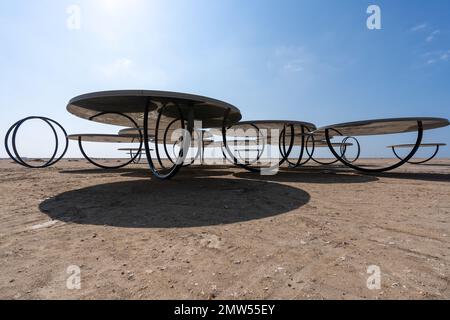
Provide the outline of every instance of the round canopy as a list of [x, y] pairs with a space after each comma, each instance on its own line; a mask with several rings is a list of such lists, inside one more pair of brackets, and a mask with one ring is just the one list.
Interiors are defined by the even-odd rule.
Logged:
[[294, 130], [303, 125], [308, 132], [316, 131], [316, 126], [313, 124], [308, 122], [288, 120], [256, 120], [254, 121], [243, 121], [239, 122], [233, 126], [233, 128], [240, 127], [250, 127], [254, 125], [260, 129], [275, 130], [277, 129], [281, 131], [285, 127], [292, 125], [294, 126]]
[[[440, 146], [438, 147], [445, 146], [447, 145], [445, 143], [424, 143], [419, 145], [421, 146], [419, 147], [435, 147]], [[386, 148], [411, 148], [415, 146], [414, 144], [398, 144], [400, 145], [395, 145], [389, 146]]]
[[[442, 118], [418, 117], [412, 118], [402, 118], [380, 119], [360, 121], [336, 124], [319, 128], [314, 134], [323, 134], [326, 129], [334, 129], [344, 136], [361, 136], [378, 135], [414, 132], [418, 130], [417, 122], [422, 121], [424, 130], [433, 129], [448, 126], [450, 122], [446, 119]], [[330, 135], [336, 135], [336, 131], [330, 130]]]
[[[165, 106], [162, 112], [164, 116], [162, 121], [167, 123], [174, 119], [179, 117], [181, 112], [186, 121], [188, 117], [189, 111], [193, 110], [194, 120], [203, 122], [202, 126], [205, 128], [216, 127], [221, 127], [226, 110], [231, 110], [228, 117], [227, 126], [237, 122], [242, 118], [239, 109], [232, 105], [225, 102], [210, 98], [201, 96], [181, 93], [161, 91], [135, 90], [121, 90], [119, 91], [108, 91], [85, 94], [71, 99], [67, 106], [67, 110], [71, 113], [81, 118], [103, 123], [128, 127], [133, 124], [129, 120], [118, 113], [124, 114], [132, 118], [139, 126], [143, 126], [143, 116], [146, 107], [148, 104], [151, 112], [149, 117], [156, 121], [157, 115], [156, 109]], [[98, 115], [105, 112], [110, 114]]]
[[[328, 147], [328, 145], [326, 141], [316, 141], [315, 140], [314, 145], [315, 148]], [[342, 146], [349, 147], [354, 145], [351, 143], [331, 143], [332, 147], [333, 147], [337, 148]], [[308, 146], [312, 146], [312, 142], [311, 141], [308, 145]]]
[[68, 139], [78, 141], [81, 136], [82, 143], [83, 142], [92, 142], [113, 143], [140, 143], [140, 140], [138, 138], [119, 136], [120, 135], [102, 134], [73, 134], [68, 136]]
[[[301, 121], [285, 120], [257, 120], [253, 121], [242, 121], [234, 125], [228, 129], [227, 134], [227, 141], [231, 141], [237, 137], [267, 137], [271, 144], [272, 133], [273, 135], [275, 133], [271, 130], [277, 130], [279, 137], [283, 129], [286, 128], [287, 135], [286, 135], [289, 140], [290, 132], [290, 126], [293, 125], [294, 127], [294, 135], [301, 134], [300, 128], [301, 126], [305, 127], [305, 133], [311, 132], [316, 130], [316, 126], [311, 123]], [[261, 132], [258, 135], [258, 130]]]
[[[140, 137], [140, 131], [143, 135], [143, 128], [126, 128], [119, 131], [118, 134], [120, 136], [135, 138], [139, 139]], [[205, 141], [214, 141], [213, 138], [212, 134], [206, 131], [203, 131], [204, 142]], [[168, 132], [168, 140], [173, 141], [172, 137], [172, 133], [176, 130], [171, 128]], [[154, 131], [150, 130], [149, 131], [149, 132], [150, 141], [154, 141], [155, 136], [154, 135]], [[159, 130], [159, 139], [157, 140], [161, 141], [163, 137], [164, 133], [164, 130]], [[178, 140], [178, 136], [177, 136], [175, 140]]]
[[[130, 137], [136, 138], [140, 138], [140, 135], [141, 133], [143, 138], [143, 128], [124, 128], [126, 129], [121, 129], [118, 133], [119, 136]], [[149, 131], [149, 137], [154, 138], [154, 131], [150, 130], [148, 130], [153, 132], [151, 134]]]
[[119, 148], [116, 150], [121, 151], [132, 151], [136, 152], [140, 151], [144, 153], [145, 151], [145, 150], [137, 148]]

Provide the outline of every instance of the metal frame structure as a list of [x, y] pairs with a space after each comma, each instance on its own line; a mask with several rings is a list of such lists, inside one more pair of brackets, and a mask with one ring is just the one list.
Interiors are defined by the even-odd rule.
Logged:
[[[25, 167], [34, 169], [45, 168], [54, 165], [62, 159], [66, 153], [68, 148], [68, 141], [67, 134], [64, 128], [56, 121], [46, 117], [38, 116], [31, 116], [20, 120], [15, 123], [10, 127], [5, 136], [4, 145], [7, 153], [14, 162]], [[48, 124], [52, 131], [54, 135], [55, 139], [55, 146], [54, 151], [52, 155], [47, 162], [41, 165], [32, 165], [23, 160], [19, 153], [17, 149], [16, 139], [19, 128], [26, 122], [34, 119], [41, 120]], [[60, 156], [58, 158], [57, 156], [59, 148], [59, 142], [58, 135], [53, 125], [55, 125], [61, 130], [64, 135], [65, 141], [65, 146]], [[12, 131], [12, 137], [11, 141], [14, 157], [12, 153], [9, 146], [9, 138]]]
[[[416, 161], [408, 160], [407, 162], [411, 164], [423, 164], [432, 160], [438, 153], [440, 149], [440, 147], [445, 145], [446, 144], [432, 143], [430, 144], [422, 144], [418, 147], [424, 147], [435, 146], [435, 150], [433, 154], [428, 158], [424, 160], [420, 161]], [[395, 146], [390, 146], [394, 154], [399, 160], [403, 160], [403, 158], [398, 155], [395, 149], [396, 148], [402, 147], [405, 146], [410, 146], [408, 145], [393, 145]]]
[[[198, 133], [198, 130], [193, 130], [193, 134], [194, 133], [199, 137], [198, 141], [197, 152], [195, 156], [190, 162], [191, 163], [184, 164], [183, 162], [183, 167], [186, 167], [191, 165], [200, 157], [202, 153], [202, 148], [204, 151], [204, 147], [203, 134]], [[172, 124], [181, 119], [175, 119], [168, 125], [164, 133], [163, 144], [166, 155], [169, 161], [173, 164], [175, 164], [175, 163], [170, 155], [168, 150], [167, 147], [167, 134]], [[179, 139], [177, 142], [176, 140], [172, 146], [172, 148], [173, 154], [176, 155], [175, 148], [179, 143], [183, 141], [183, 139]], [[188, 155], [187, 154], [189, 150], [186, 151], [186, 156]], [[190, 145], [189, 148], [190, 150]], [[163, 167], [162, 163], [161, 164]]]
[[[141, 160], [142, 156], [142, 149], [134, 148], [120, 148], [117, 150], [122, 151], [126, 151], [127, 153], [130, 157], [130, 159], [133, 159], [133, 162], [131, 163], [138, 164], [139, 164]], [[134, 150], [136, 153], [136, 154], [133, 154]], [[136, 155], [137, 154], [138, 154], [137, 158], [135, 158]]]
[[359, 166], [355, 165], [352, 163], [346, 160], [344, 156], [340, 156], [334, 149], [333, 144], [332, 146], [330, 131], [334, 132], [341, 136], [343, 135], [337, 130], [332, 128], [325, 128], [325, 133], [326, 141], [330, 150], [336, 158], [343, 164], [350, 168], [361, 172], [368, 173], [380, 173], [392, 170], [397, 168], [408, 162], [414, 155], [417, 151], [422, 141], [423, 135], [423, 123], [420, 119], [417, 122], [417, 139], [411, 152], [403, 159], [397, 163], [393, 165], [385, 167], [373, 169], [371, 168], [366, 168]]
[[[271, 171], [281, 166], [285, 162], [293, 147], [295, 131], [294, 130], [294, 125], [290, 124], [289, 125], [291, 132], [291, 137], [289, 146], [288, 151], [285, 156], [283, 154], [281, 159], [277, 165], [267, 168], [259, 168], [251, 167], [250, 165], [246, 164], [240, 162], [231, 151], [228, 145], [227, 140], [227, 131], [233, 126], [227, 126], [227, 121], [230, 110], [226, 110], [223, 118], [222, 133], [223, 147], [232, 160], [235, 165], [244, 169], [251, 172], [259, 173], [264, 172]], [[286, 123], [283, 128], [282, 134], [280, 134], [280, 140], [283, 136], [283, 143], [285, 146]], [[256, 126], [253, 122], [252, 126]], [[259, 127], [258, 129], [259, 133]]]
[[[315, 150], [318, 148], [317, 143], [314, 137], [314, 134], [310, 133], [301, 136], [307, 136], [306, 141], [302, 138], [302, 146], [304, 143], [304, 149], [308, 156], [304, 162], [299, 162], [298, 164], [292, 163], [288, 158], [287, 160], [290, 168], [296, 168], [300, 166], [306, 165], [309, 161], [313, 161], [318, 164], [323, 165], [331, 165], [339, 161], [338, 159], [333, 160], [329, 162], [325, 162], [317, 160], [314, 156]], [[354, 137], [347, 137], [339, 144], [341, 156], [345, 158], [348, 162], [352, 163], [358, 160], [360, 156], [360, 145], [358, 140]], [[349, 139], [353, 139], [357, 146], [358, 150], [356, 155], [354, 159], [350, 161], [345, 155], [347, 150], [347, 147], [353, 145], [347, 142]], [[282, 150], [279, 150], [283, 153], [281, 154], [285, 154], [285, 148], [284, 146]], [[309, 149], [310, 141], [312, 145], [311, 152]], [[300, 154], [299, 158], [302, 159], [302, 154]], [[336, 143], [333, 144], [336, 145]], [[328, 145], [325, 146], [328, 147]]]
[[[262, 136], [263, 143], [261, 149], [257, 148], [256, 150], [250, 150], [247, 144], [252, 140], [246, 140], [251, 137], [245, 136], [244, 140], [234, 140], [234, 143], [237, 144], [244, 142], [244, 149], [239, 149], [237, 151], [234, 147], [233, 157], [236, 152], [240, 160], [244, 161], [247, 167], [256, 163], [260, 160], [263, 154], [267, 144], [266, 137]], [[247, 124], [252, 127], [256, 130], [256, 140], [252, 141], [256, 143], [258, 147], [259, 145], [261, 136], [261, 132], [259, 127], [252, 123]], [[240, 153], [243, 152], [250, 152], [252, 151], [257, 151], [257, 156], [251, 161], [242, 157]], [[222, 141], [221, 149], [223, 155], [226, 160], [231, 162], [236, 165], [236, 162], [233, 162], [227, 158], [226, 153], [225, 154], [226, 149]], [[234, 157], [237, 161], [238, 158]], [[229, 129], [231, 128], [227, 128], [227, 130]]]
[[[356, 162], [359, 159], [360, 155], [360, 145], [358, 140], [354, 137], [345, 137], [341, 143], [338, 143], [340, 149], [340, 153], [342, 158], [346, 159], [347, 162], [352, 163]], [[334, 164], [340, 160], [337, 159], [333, 160], [329, 162], [320, 161], [315, 158], [314, 157], [314, 152], [317, 148], [315, 140], [313, 135], [312, 135], [307, 138], [306, 147], [306, 151], [309, 157], [309, 159], [321, 165], [330, 165]], [[347, 147], [353, 145], [347, 142], [350, 138], [351, 139], [355, 141], [358, 150], [356, 155], [354, 159], [350, 160], [346, 157]], [[312, 137], [313, 144], [313, 148], [311, 152], [310, 152], [308, 148], [309, 142], [310, 137]], [[328, 147], [328, 144], [325, 146]]]
[[[184, 133], [183, 140], [183, 146], [180, 151], [177, 161], [169, 168], [166, 168], [163, 164], [159, 153], [158, 142], [158, 136], [162, 113], [167, 106], [166, 104], [157, 110], [158, 114], [156, 121], [155, 132], [155, 148], [157, 159], [162, 168], [165, 172], [156, 168], [150, 152], [149, 141], [149, 113], [151, 110], [151, 99], [147, 97], [144, 114], [144, 144], [148, 165], [154, 176], [160, 179], [169, 179], [176, 175], [183, 165], [190, 143], [190, 138]], [[187, 121], [187, 130], [189, 134], [192, 134], [194, 124], [193, 111], [191, 108]], [[185, 121], [180, 106], [177, 104], [179, 115], [178, 121], [180, 121], [182, 130], [185, 128]]]
[[[113, 165], [109, 166], [103, 165], [98, 163], [88, 156], [83, 147], [82, 142], [82, 138], [80, 135], [78, 138], [78, 144], [80, 151], [85, 159], [90, 163], [97, 167], [104, 169], [114, 170], [115, 169], [119, 169], [129, 165], [130, 164], [135, 162], [139, 154], [140, 156], [140, 151], [136, 153], [136, 155], [128, 161], [122, 164], [118, 165]], [[125, 114], [118, 112], [102, 112], [89, 118], [92, 120], [100, 116], [111, 114], [115, 114], [123, 117], [127, 119], [138, 129], [138, 124], [132, 118]], [[139, 146], [139, 150], [142, 150], [143, 141], [142, 140], [142, 134], [139, 130], [139, 136], [140, 134], [139, 141], [140, 145]]]
[[[283, 130], [282, 135], [281, 134], [280, 137], [279, 150], [281, 155], [286, 158], [286, 162], [288, 163], [290, 168], [296, 168], [303, 165], [307, 163], [311, 159], [308, 159], [304, 162], [302, 162], [303, 157], [305, 152], [305, 135], [307, 134], [304, 129], [308, 129], [303, 125], [301, 125], [301, 133], [300, 135], [302, 140], [301, 145], [300, 153], [296, 163], [291, 163], [288, 157], [292, 151], [292, 147], [287, 153], [286, 149], [285, 132], [285, 127]], [[295, 142], [295, 133], [293, 127], [291, 129], [292, 138]], [[281, 140], [281, 135], [284, 139]], [[281, 144], [281, 141], [284, 142]], [[281, 145], [284, 147], [281, 148]]]
[[[427, 144], [437, 148], [429, 158], [419, 161], [411, 160], [422, 145], [423, 134], [424, 130], [439, 128], [450, 125], [448, 119], [436, 118], [402, 118], [369, 120], [338, 124], [316, 129], [314, 125], [306, 122], [273, 120], [239, 122], [242, 117], [238, 108], [225, 102], [210, 98], [194, 95], [172, 92], [136, 90], [123, 90], [92, 93], [76, 97], [70, 100], [67, 109], [70, 113], [88, 120], [121, 126], [131, 123], [136, 132], [131, 139], [136, 139], [140, 144], [135, 155], [130, 149], [130, 160], [120, 165], [109, 166], [98, 163], [88, 156], [83, 147], [83, 135], [69, 136], [77, 139], [81, 153], [91, 164], [104, 169], [117, 169], [140, 161], [144, 149], [150, 170], [158, 179], [170, 179], [184, 166], [192, 165], [200, 156], [203, 165], [205, 148], [204, 131], [195, 130], [194, 121], [202, 120], [205, 128], [221, 128], [221, 150], [225, 159], [235, 165], [251, 172], [259, 173], [273, 171], [287, 162], [290, 168], [296, 168], [304, 165], [311, 160], [322, 165], [328, 165], [339, 162], [352, 169], [366, 173], [379, 173], [395, 169], [406, 163], [421, 164], [429, 161], [435, 157], [443, 144]], [[45, 117], [31, 116], [18, 121], [7, 131], [4, 142], [6, 151], [13, 161], [28, 168], [43, 168], [51, 166], [61, 160], [67, 152], [69, 137], [63, 127], [54, 120]], [[417, 131], [416, 143], [409, 145], [412, 149], [405, 158], [398, 155], [396, 148], [403, 145], [390, 146], [399, 161], [392, 165], [380, 168], [369, 168], [356, 165], [361, 153], [360, 143], [354, 136], [391, 134]], [[17, 133], [22, 124], [35, 118], [48, 124], [55, 138], [55, 148], [48, 161], [40, 165], [29, 164], [19, 154], [16, 143]], [[245, 147], [231, 150], [227, 136], [228, 130], [239, 125], [249, 125], [256, 129], [255, 148], [249, 148], [250, 138], [245, 134], [243, 140], [233, 140], [245, 143]], [[260, 161], [267, 145], [278, 143], [281, 158], [275, 164], [264, 168]], [[325, 143], [336, 159], [330, 162], [320, 161], [314, 158], [314, 151]], [[174, 159], [170, 154], [168, 148], [168, 134], [175, 123], [179, 123], [183, 133], [172, 146]], [[196, 155], [191, 163], [185, 164], [194, 132], [200, 136]], [[58, 128], [63, 132], [66, 142], [61, 155], [58, 156], [59, 147]], [[261, 136], [261, 129], [265, 128], [281, 130], [279, 137], [274, 135]], [[289, 158], [299, 136], [301, 140], [299, 157]], [[357, 151], [353, 160], [347, 157], [347, 147], [351, 145], [356, 145]], [[159, 149], [158, 138], [162, 136], [163, 148], [168, 161], [164, 163]], [[242, 156], [241, 152], [256, 152], [256, 158], [248, 160], [249, 154]], [[336, 136], [344, 137], [341, 143], [335, 144], [330, 140]], [[150, 142], [154, 142], [156, 149], [150, 149]], [[155, 151], [157, 157], [152, 157], [151, 151]], [[308, 148], [312, 141], [312, 150]], [[154, 130], [154, 136], [149, 130]], [[179, 153], [175, 150], [178, 145]], [[90, 141], [84, 134], [86, 141]]]

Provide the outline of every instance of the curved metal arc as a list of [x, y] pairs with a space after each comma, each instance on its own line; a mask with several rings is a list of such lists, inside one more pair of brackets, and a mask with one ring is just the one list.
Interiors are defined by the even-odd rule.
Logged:
[[[441, 146], [437, 145], [436, 146], [434, 153], [428, 158], [424, 160], [420, 161], [413, 161], [409, 160], [408, 163], [413, 164], [422, 164], [431, 161], [438, 153], [440, 149], [440, 147]], [[404, 159], [400, 157], [395, 150], [395, 146], [391, 147], [391, 148], [394, 154], [399, 160], [403, 160]]]
[[333, 129], [326, 129], [325, 132], [326, 141], [330, 150], [336, 158], [342, 163], [348, 167], [355, 170], [366, 173], [379, 173], [392, 170], [397, 168], [408, 162], [412, 158], [419, 148], [422, 141], [423, 135], [423, 125], [422, 121], [417, 121], [418, 129], [418, 134], [417, 139], [415, 145], [411, 151], [404, 159], [397, 163], [393, 165], [386, 167], [374, 169], [364, 168], [353, 164], [348, 162], [341, 156], [339, 156], [332, 146], [331, 140], [329, 132], [331, 130], [338, 132]]
[[[67, 151], [68, 147], [68, 142], [67, 133], [63, 127], [56, 121], [46, 117], [35, 116], [31, 116], [20, 120], [13, 124], [8, 130], [4, 141], [5, 149], [8, 154], [13, 161], [23, 166], [34, 169], [45, 168], [51, 166], [55, 164], [63, 158]], [[55, 149], [52, 155], [48, 161], [44, 165], [34, 166], [29, 164], [23, 160], [17, 150], [16, 139], [17, 133], [22, 124], [29, 120], [33, 119], [42, 120], [48, 124], [54, 134], [55, 138]], [[52, 123], [58, 126], [64, 135], [65, 139], [65, 147], [63, 151], [60, 156], [56, 158], [59, 148], [59, 141], [58, 136], [54, 127]], [[9, 146], [9, 138], [12, 131], [13, 135], [11, 141], [15, 157], [13, 156]]]
[[[359, 141], [354, 137], [350, 136], [343, 138], [343, 140], [341, 146], [341, 154], [344, 159], [348, 162], [351, 163], [355, 163], [360, 157], [361, 149]], [[353, 160], [349, 160], [346, 156], [347, 146], [346, 144], [349, 139], [353, 139], [356, 143], [358, 152]]]
[[[43, 165], [35, 167], [38, 168], [44, 168], [50, 165], [55, 158], [59, 148], [59, 141], [57, 133], [55, 129], [51, 123], [47, 120], [44, 117], [42, 120], [48, 124], [52, 131], [54, 135], [55, 141], [55, 148], [53, 153], [49, 160]], [[17, 150], [16, 141], [16, 137], [19, 127], [27, 120], [23, 120], [25, 121], [20, 122], [20, 124], [16, 126], [13, 132], [12, 140], [13, 142], [13, 150], [18, 160], [28, 167], [32, 168], [34, 167], [30, 165], [25, 162], [20, 156]]]
[[[312, 135], [310, 136], [309, 136], [307, 141], [306, 144], [306, 150], [308, 155], [312, 161], [320, 165], [327, 166], [327, 165], [331, 165], [339, 161], [336, 159], [332, 161], [328, 162], [326, 162], [320, 161], [313, 157], [315, 150], [315, 139]], [[310, 137], [312, 138], [313, 144], [313, 149], [311, 153], [309, 151], [308, 146]]]
[[[286, 161], [289, 165], [290, 168], [296, 168], [304, 165], [310, 161], [312, 157], [310, 155], [303, 163], [302, 161], [305, 151], [305, 126], [301, 125], [301, 133], [302, 140], [300, 153], [296, 163], [292, 162], [288, 159], [289, 155], [286, 151], [285, 140], [285, 131], [283, 134], [283, 147], [281, 150], [281, 139], [280, 142], [280, 153], [284, 156], [286, 157]], [[295, 139], [295, 134], [293, 137], [294, 141]], [[314, 150], [314, 146], [313, 144], [313, 148]], [[308, 138], [310, 137], [309, 135]]]
[[[116, 114], [124, 117], [128, 119], [138, 130], [140, 138], [140, 143], [138, 152], [128, 161], [122, 164], [114, 166], [108, 166], [100, 164], [96, 162], [91, 158], [87, 154], [84, 149], [82, 143], [82, 138], [80, 135], [78, 138], [78, 145], [81, 152], [84, 158], [90, 163], [95, 166], [100, 168], [105, 169], [113, 170], [122, 168], [134, 162], [141, 153], [143, 145], [143, 137], [138, 125], [136, 121], [129, 116], [125, 114], [117, 112], [103, 112], [98, 114], [91, 117], [90, 120], [94, 119], [96, 117], [107, 114]], [[131, 150], [130, 153], [131, 155]]]
[[141, 159], [142, 155], [141, 151], [137, 151], [137, 157], [136, 159], [134, 155], [133, 157], [133, 152], [134, 151], [130, 150], [130, 154], [129, 154], [131, 159], [132, 159], [134, 164], [139, 164]]
[[[261, 158], [264, 152], [266, 145], [266, 137], [265, 137], [259, 133], [261, 132], [260, 128], [257, 125], [253, 124], [250, 124], [251, 127], [255, 128], [255, 129], [257, 133], [256, 145], [259, 146], [260, 144], [260, 137], [262, 136], [264, 142], [261, 149], [258, 148], [258, 152], [256, 157], [255, 159], [251, 161], [245, 160], [241, 156], [240, 154], [242, 150], [237, 150], [238, 155], [240, 159], [246, 162], [245, 165], [251, 165], [257, 163]], [[250, 137], [245, 137], [248, 138]]]
[[[183, 167], [187, 167], [193, 164], [201, 155], [203, 145], [202, 140], [202, 135], [198, 131], [194, 131], [197, 136], [198, 138], [199, 136], [199, 145], [197, 149], [197, 152], [195, 156], [191, 161], [190, 163], [186, 164], [183, 163]], [[163, 141], [165, 151], [167, 156], [169, 160], [173, 165], [174, 163], [174, 162], [170, 156], [170, 155], [167, 149], [166, 138], [166, 134], [168, 130], [168, 126], [164, 135], [164, 143]], [[175, 156], [176, 154], [175, 147], [178, 145], [179, 141], [175, 141], [172, 147], [172, 151]]]
[[[273, 166], [269, 168], [256, 168], [240, 163], [239, 161], [234, 155], [229, 148], [228, 144], [227, 143], [226, 133], [228, 129], [226, 125], [227, 121], [230, 111], [228, 108], [225, 112], [223, 120], [222, 130], [222, 134], [223, 146], [228, 154], [232, 159], [235, 165], [245, 169], [251, 172], [260, 173], [264, 170], [270, 170], [279, 167], [286, 161], [286, 157], [282, 155], [282, 158], [276, 166]], [[290, 124], [292, 134], [291, 136], [288, 154], [292, 151], [294, 130], [292, 123], [291, 126]]]
[[15, 162], [20, 164], [17, 159], [13, 156], [9, 148], [9, 140], [8, 142], [10, 135], [11, 132], [15, 127], [21, 120], [19, 120], [10, 127], [7, 132], [4, 139], [4, 146], [7, 153], [10, 158]]
[[[44, 168], [50, 166], [53, 161], [54, 160], [57, 153], [59, 147], [58, 146], [59, 143], [57, 134], [55, 129], [46, 118], [34, 117], [29, 117], [20, 121], [15, 127], [13, 131], [12, 139], [12, 143], [13, 151], [19, 163], [26, 167], [31, 168]], [[44, 164], [39, 166], [33, 166], [25, 162], [21, 157], [17, 150], [16, 141], [16, 137], [18, 130], [23, 123], [27, 121], [34, 119], [38, 119], [42, 120], [47, 123], [51, 129], [54, 135], [55, 139], [55, 148], [53, 153], [49, 160]]]
[[[147, 99], [146, 105], [144, 113], [144, 137], [143, 141], [145, 149], [148, 164], [151, 171], [156, 178], [164, 180], [165, 179], [169, 179], [176, 175], [181, 168], [183, 164], [175, 163], [171, 168], [165, 169], [169, 172], [163, 173], [159, 171], [154, 165], [150, 150], [149, 141], [149, 136], [148, 132], [149, 128], [149, 121], [148, 117], [150, 112], [150, 108], [149, 107], [151, 102], [150, 99]], [[155, 142], [156, 146], [155, 149], [158, 150], [158, 135], [160, 116], [158, 116], [155, 132]], [[186, 128], [185, 127], [184, 122], [183, 115], [180, 110], [180, 120], [182, 125], [182, 129]], [[180, 151], [179, 158], [183, 158], [184, 162], [183, 152], [184, 146]], [[188, 127], [190, 124], [188, 122]]]

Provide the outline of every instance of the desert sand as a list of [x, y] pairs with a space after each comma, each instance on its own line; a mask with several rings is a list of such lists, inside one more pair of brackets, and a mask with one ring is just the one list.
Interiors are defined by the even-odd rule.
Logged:
[[[9, 299], [323, 299], [450, 299], [450, 159], [437, 159], [425, 165], [408, 165], [389, 173], [374, 175], [363, 175], [339, 166], [324, 167], [313, 166], [292, 170], [282, 169], [277, 176], [261, 176], [230, 167], [187, 167], [172, 181], [161, 181], [151, 178], [145, 164], [132, 165], [125, 169], [107, 171], [94, 168], [83, 160], [72, 161], [64, 160], [51, 168], [39, 170], [25, 169], [6, 160], [0, 162], [0, 298]], [[367, 286], [367, 268], [372, 265], [379, 266], [381, 273], [381, 288], [370, 290]], [[80, 268], [81, 289], [67, 289], [68, 267], [74, 265]], [[370, 160], [372, 166], [388, 160]]]

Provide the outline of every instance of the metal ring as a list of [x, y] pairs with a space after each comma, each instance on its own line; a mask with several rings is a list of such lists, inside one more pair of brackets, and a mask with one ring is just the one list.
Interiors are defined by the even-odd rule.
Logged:
[[132, 151], [130, 151], [130, 156], [133, 160], [134, 165], [135, 164], [139, 164], [141, 160], [142, 154], [140, 149], [139, 151], [137, 151], [138, 156], [137, 158], [133, 157]]
[[337, 130], [333, 129], [325, 129], [325, 135], [328, 146], [330, 150], [337, 159], [342, 163], [348, 167], [355, 170], [366, 173], [379, 173], [392, 170], [397, 168], [408, 162], [415, 154], [420, 146], [423, 136], [423, 125], [422, 121], [417, 121], [417, 127], [418, 125], [417, 134], [418, 132], [417, 139], [415, 145], [410, 153], [404, 159], [397, 163], [393, 165], [386, 167], [374, 169], [364, 168], [353, 164], [346, 161], [343, 157], [338, 155], [334, 149], [331, 142], [330, 137], [329, 131], [332, 130], [338, 132]]
[[143, 143], [142, 134], [136, 121], [129, 116], [125, 114], [117, 112], [104, 112], [97, 114], [89, 118], [89, 120], [93, 120], [97, 117], [107, 114], [116, 114], [126, 118], [138, 129], [139, 135], [140, 144], [139, 149], [135, 156], [133, 157], [128, 161], [122, 164], [115, 166], [108, 166], [100, 164], [91, 159], [86, 153], [84, 149], [82, 143], [82, 139], [80, 135], [78, 138], [78, 142], [79, 148], [82, 154], [87, 161], [95, 166], [96, 166], [103, 169], [113, 170], [122, 168], [134, 162], [142, 150]]
[[[341, 154], [346, 161], [350, 163], [354, 163], [359, 159], [361, 150], [360, 144], [358, 140], [354, 137], [350, 136], [348, 136], [344, 138], [340, 147], [341, 149]], [[358, 149], [357, 153], [354, 159], [353, 160], [349, 160], [346, 155], [347, 147], [347, 145], [346, 144], [349, 139], [351, 139], [355, 141]]]
[[[264, 136], [263, 135], [264, 144], [263, 142], [262, 147], [260, 150], [258, 147], [258, 152], [256, 158], [251, 161], [244, 159], [246, 158], [243, 159], [240, 154], [242, 150], [237, 150], [237, 154], [240, 159], [244, 161], [247, 166], [257, 163], [261, 158], [263, 154], [265, 149], [266, 143]], [[256, 140], [257, 146], [259, 146], [260, 136], [260, 130], [258, 126], [254, 124], [250, 124], [251, 127], [255, 128], [255, 129], [257, 132], [257, 136]], [[248, 137], [247, 137], [245, 138], [250, 138]]]
[[[313, 136], [310, 136], [307, 139], [306, 146], [306, 150], [308, 155], [311, 159], [313, 161], [318, 164], [323, 165], [325, 166], [334, 164], [335, 163], [339, 161], [336, 159], [332, 161], [328, 162], [319, 161], [313, 157], [315, 149], [315, 140]], [[310, 154], [308, 147], [309, 141], [309, 139], [312, 137], [313, 144], [313, 148]], [[341, 151], [342, 153], [342, 150]]]
[[[301, 133], [302, 139], [301, 150], [298, 158], [296, 163], [291, 162], [288, 158], [289, 155], [286, 155], [285, 135], [285, 131], [283, 134], [283, 149], [281, 149], [281, 136], [280, 139], [280, 153], [284, 156], [286, 157], [286, 161], [289, 165], [290, 168], [296, 168], [304, 165], [310, 161], [311, 160], [311, 156], [309, 156], [303, 163], [302, 160], [304, 155], [305, 149], [305, 136], [304, 138], [305, 132], [305, 126], [301, 124]], [[309, 139], [310, 135], [308, 135]], [[294, 135], [294, 139], [295, 141], [295, 137]], [[314, 150], [314, 146], [313, 144], [313, 148]]]
[[[180, 150], [179, 158], [175, 164], [171, 168], [167, 169], [169, 172], [163, 173], [154, 166], [153, 160], [151, 156], [149, 144], [149, 136], [148, 132], [149, 126], [149, 121], [148, 116], [149, 116], [151, 100], [148, 97], [146, 104], [144, 115], [144, 145], [148, 164], [150, 169], [154, 176], [160, 179], [169, 179], [176, 175], [181, 168], [185, 157], [187, 152], [183, 152], [186, 146], [186, 144], [184, 140], [185, 145]], [[162, 110], [167, 105], [164, 105], [159, 111], [158, 117], [156, 122], [155, 133], [155, 138], [156, 152], [158, 160], [161, 161], [159, 154], [158, 145], [158, 132], [162, 114]], [[183, 115], [179, 106], [177, 106], [180, 114], [180, 120], [182, 125], [182, 129], [186, 128], [185, 127]], [[193, 125], [193, 120], [189, 118], [188, 125], [188, 130], [192, 129]], [[180, 165], [179, 160], [182, 160]]]
[[[430, 157], [425, 160], [419, 161], [410, 161], [412, 160], [407, 161], [408, 163], [413, 164], [422, 164], [432, 160], [437, 154], [439, 152], [440, 148], [440, 146], [438, 145], [436, 145], [436, 148], [434, 152]], [[395, 150], [395, 148], [393, 145], [392, 150], [395, 155], [399, 160], [403, 160], [404, 159], [400, 157]]]
[[[37, 116], [31, 116], [18, 121], [10, 127], [5, 136], [4, 144], [7, 152], [11, 159], [15, 162], [25, 167], [36, 169], [49, 167], [55, 164], [62, 159], [67, 151], [68, 147], [68, 141], [67, 134], [64, 128], [57, 122], [49, 118]], [[49, 160], [45, 164], [37, 166], [31, 165], [24, 161], [17, 150], [16, 139], [17, 133], [22, 124], [32, 119], [36, 119], [41, 120], [48, 124], [52, 131], [54, 135], [55, 139], [55, 148], [53, 153]], [[53, 124], [57, 125], [63, 133], [65, 138], [65, 146], [63, 151], [61, 155], [57, 158], [56, 158], [59, 148], [59, 144], [58, 135], [53, 125]], [[9, 139], [11, 132], [13, 133], [11, 141], [13, 150], [15, 156], [13, 156], [9, 146]]]
[[[231, 128], [231, 126], [227, 128], [226, 124], [231, 109], [227, 109], [224, 114], [222, 128], [222, 134], [223, 146], [226, 151], [233, 161], [235, 165], [245, 169], [251, 172], [260, 173], [266, 170], [269, 171], [273, 169], [278, 168], [286, 161], [286, 156], [282, 155], [282, 159], [278, 163], [278, 164], [269, 168], [256, 168], [240, 163], [238, 159], [234, 155], [229, 148], [227, 143], [226, 134], [227, 130]], [[291, 136], [290, 143], [287, 155], [289, 155], [292, 150], [294, 140], [293, 137], [295, 134], [294, 129], [292, 124], [290, 124], [291, 130]]]
[[[174, 162], [170, 156], [169, 152], [167, 148], [167, 134], [169, 129], [175, 122], [180, 120], [179, 118], [174, 120], [167, 126], [167, 127], [164, 133], [163, 144], [166, 155], [169, 160], [173, 165], [175, 163]], [[201, 152], [202, 144], [202, 135], [201, 137], [199, 133], [200, 132], [196, 131], [195, 132], [199, 138], [199, 143], [198, 150], [196, 155], [191, 162], [187, 164], [183, 164], [183, 167], [187, 167], [193, 164], [199, 157]], [[176, 155], [175, 151], [175, 147], [178, 143], [180, 141], [176, 141], [173, 145], [173, 154]], [[165, 168], [161, 162], [160, 165], [164, 168]]]

